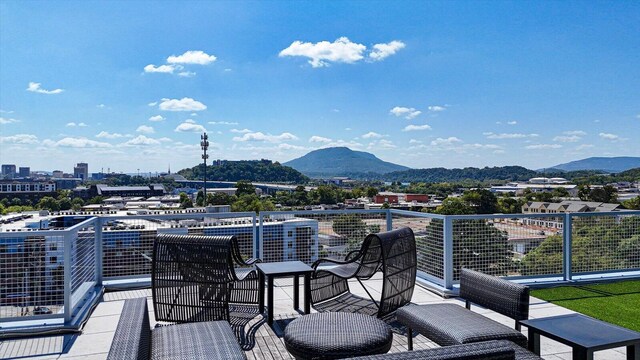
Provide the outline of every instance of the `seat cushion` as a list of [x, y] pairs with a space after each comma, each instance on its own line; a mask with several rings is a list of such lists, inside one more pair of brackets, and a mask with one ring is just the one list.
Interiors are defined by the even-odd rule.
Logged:
[[180, 324], [165, 326], [157, 328], [152, 331], [152, 340], [151, 359], [156, 360], [208, 359], [230, 359], [237, 360], [246, 359], [245, 353], [240, 347], [234, 334], [228, 322], [224, 321], [211, 321], [207, 322], [203, 322]]
[[393, 337], [390, 327], [383, 321], [374, 317], [361, 314], [334, 312], [336, 313], [318, 313], [302, 316], [288, 324], [284, 332], [284, 340], [287, 350], [298, 359], [336, 359], [361, 355], [382, 354], [388, 352], [391, 347]]
[[408, 305], [398, 310], [396, 314], [398, 321], [437, 343], [442, 346], [462, 344], [490, 340], [509, 340], [523, 347], [527, 347], [527, 338], [523, 334], [516, 330], [455, 304], [432, 304], [428, 305]]

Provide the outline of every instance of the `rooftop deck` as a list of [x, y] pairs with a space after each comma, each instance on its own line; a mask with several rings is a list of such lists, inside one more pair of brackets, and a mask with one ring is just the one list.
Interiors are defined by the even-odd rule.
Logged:
[[[96, 307], [80, 335], [53, 336], [0, 342], [0, 359], [36, 359], [40, 360], [61, 359], [78, 359], [89, 360], [106, 359], [123, 306], [125, 298], [147, 297], [150, 311], [152, 312], [151, 289], [105, 292], [103, 299]], [[292, 307], [293, 289], [292, 281], [288, 279], [276, 279], [274, 292], [276, 321], [273, 329], [266, 324], [264, 317], [246, 309], [238, 309], [232, 315], [232, 322], [249, 359], [293, 359], [285, 349], [282, 338], [282, 328], [290, 319], [300, 316]], [[541, 336], [541, 350], [543, 359], [572, 359], [571, 348]], [[530, 319], [570, 313], [570, 310], [537, 299], [531, 298]], [[422, 304], [449, 302], [464, 305], [461, 301], [454, 299], [445, 299], [417, 285], [412, 302]], [[404, 329], [398, 323], [393, 322], [394, 339], [391, 352], [407, 351], [407, 344]], [[625, 347], [595, 353], [595, 358], [611, 360], [626, 359]], [[473, 310], [509, 326], [513, 326], [513, 320], [476, 306]], [[415, 349], [433, 348], [438, 346], [419, 334], [414, 340]], [[379, 276], [365, 282], [372, 294], [379, 293], [382, 283]], [[366, 296], [358, 284], [354, 283], [351, 288], [354, 293]], [[150, 316], [153, 326], [155, 318], [151, 312]]]

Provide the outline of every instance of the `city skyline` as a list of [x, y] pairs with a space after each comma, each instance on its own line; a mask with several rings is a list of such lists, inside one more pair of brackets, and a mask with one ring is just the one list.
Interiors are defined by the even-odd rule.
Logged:
[[218, 2], [196, 3], [162, 2], [30, 2], [2, 1], [0, 5], [0, 162], [40, 170], [72, 172], [75, 163], [88, 162], [92, 173], [107, 168], [114, 172], [142, 173], [189, 168], [201, 163], [200, 134], [206, 130], [210, 137], [210, 159], [249, 160], [264, 158], [285, 162], [322, 147], [341, 146], [373, 153], [381, 159], [414, 168], [445, 167], [449, 168], [517, 165], [535, 169], [593, 156], [640, 156], [640, 115], [640, 28], [640, 4], [632, 2], [564, 2], [560, 3], [480, 2], [330, 2]]

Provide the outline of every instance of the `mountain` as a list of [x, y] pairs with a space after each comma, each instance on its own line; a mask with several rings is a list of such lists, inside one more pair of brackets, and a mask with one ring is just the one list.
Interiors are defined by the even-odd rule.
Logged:
[[535, 171], [519, 166], [504, 166], [502, 167], [494, 167], [476, 168], [470, 167], [459, 169], [433, 168], [425, 169], [413, 169], [385, 174], [381, 178], [386, 181], [439, 183], [437, 182], [457, 182], [469, 180], [476, 181], [490, 181], [494, 180], [509, 181], [525, 181], [538, 175]]
[[[259, 182], [272, 182], [302, 184], [308, 181], [308, 177], [290, 167], [284, 166], [278, 163], [267, 160], [229, 161], [224, 160], [218, 164], [207, 166], [207, 179], [215, 181], [234, 181], [245, 180]], [[177, 172], [189, 180], [203, 179], [204, 174], [202, 165], [197, 165], [192, 168], [183, 169]]]
[[615, 173], [634, 168], [640, 167], [640, 157], [593, 157], [562, 164], [556, 165], [546, 169], [546, 171], [556, 169], [565, 171], [588, 170], [600, 170]]
[[343, 176], [353, 173], [375, 173], [379, 174], [397, 171], [407, 170], [410, 168], [381, 160], [374, 155], [370, 153], [358, 151], [354, 151], [346, 147], [334, 147], [315, 150], [301, 157], [282, 164], [291, 167], [309, 176], [315, 177], [328, 176]]

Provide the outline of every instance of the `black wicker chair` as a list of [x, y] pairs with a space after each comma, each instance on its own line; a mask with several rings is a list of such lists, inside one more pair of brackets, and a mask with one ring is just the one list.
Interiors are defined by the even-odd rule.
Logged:
[[[381, 318], [393, 313], [399, 308], [410, 302], [412, 297], [416, 278], [417, 262], [415, 236], [409, 227], [376, 234], [371, 234], [366, 237], [360, 250], [350, 253], [343, 262], [329, 259], [318, 259], [312, 266], [315, 270], [311, 277], [311, 303], [318, 312], [334, 312], [339, 311], [363, 313]], [[383, 273], [383, 284], [380, 299], [374, 299], [361, 281], [371, 278], [379, 269]], [[358, 281], [369, 296], [369, 299], [352, 294], [349, 289], [348, 280], [354, 278]], [[319, 268], [319, 265], [328, 263], [336, 266]]]
[[259, 260], [253, 259], [243, 261], [235, 236], [217, 236], [158, 234], [154, 243], [152, 267], [152, 291], [155, 317], [157, 321], [165, 321], [178, 323], [200, 321], [229, 320], [229, 304], [257, 305], [259, 301], [259, 285], [257, 272], [252, 265]]

